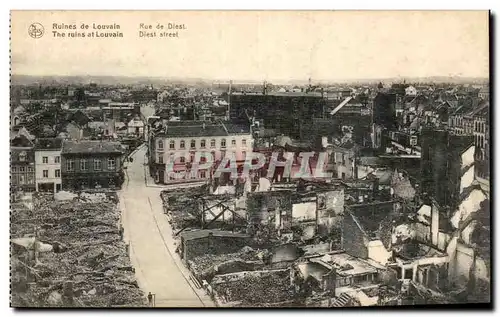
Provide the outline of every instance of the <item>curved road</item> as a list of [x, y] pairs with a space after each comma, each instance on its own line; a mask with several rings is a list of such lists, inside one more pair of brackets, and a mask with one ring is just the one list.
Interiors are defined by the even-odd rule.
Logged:
[[182, 264], [178, 254], [174, 252], [175, 246], [172, 236], [172, 231], [164, 214], [160, 194], [162, 188], [157, 186], [147, 186], [145, 181], [147, 177], [145, 159], [146, 148], [143, 144], [132, 156], [134, 161], [125, 163], [127, 167], [125, 181], [122, 189], [119, 193], [122, 212], [122, 223], [124, 227], [124, 240], [130, 244], [130, 256], [132, 264], [136, 270], [136, 276], [140, 287], [147, 295], [149, 291], [155, 295], [156, 307], [196, 307], [213, 306], [214, 304], [202, 289], [197, 289], [189, 278], [189, 272]]

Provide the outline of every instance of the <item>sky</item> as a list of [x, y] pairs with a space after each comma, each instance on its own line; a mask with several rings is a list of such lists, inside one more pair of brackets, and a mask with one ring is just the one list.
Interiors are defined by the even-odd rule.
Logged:
[[[368, 79], [402, 77], [450, 76], [471, 77], [489, 77], [489, 15], [488, 11], [251, 11], [11, 11], [11, 74], [42, 76], [141, 76], [186, 78], [256, 80], [303, 80]], [[58, 38], [53, 36], [53, 23], [79, 26], [83, 23], [89, 24], [89, 30], [75, 30], [87, 33], [93, 31], [92, 24], [119, 24], [121, 30], [106, 30], [105, 32], [120, 31], [123, 38]], [[160, 38], [160, 30], [155, 30], [157, 23], [167, 27], [168, 23], [183, 24], [187, 28], [179, 31], [179, 38]], [[34, 21], [44, 26], [44, 35], [37, 39], [30, 37], [27, 29]], [[140, 23], [152, 25], [157, 37], [140, 37]]]

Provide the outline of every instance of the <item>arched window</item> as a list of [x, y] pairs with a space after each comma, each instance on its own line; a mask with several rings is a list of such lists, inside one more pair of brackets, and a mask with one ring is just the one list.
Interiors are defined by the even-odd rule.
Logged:
[[216, 140], [215, 139], [211, 139], [211, 143], [210, 146], [211, 148], [215, 148], [216, 146]]
[[201, 148], [205, 148], [206, 146], [206, 142], [203, 138], [200, 142], [200, 146]]
[[183, 149], [185, 148], [185, 142], [186, 141], [182, 140], [180, 142], [180, 148]]
[[226, 139], [221, 139], [221, 148], [225, 148], [226, 146]]
[[196, 148], [196, 141], [195, 140], [191, 140], [190, 144], [190, 148], [192, 149]]
[[236, 146], [236, 141], [237, 140], [233, 139], [231, 140], [231, 144], [233, 147]]
[[176, 141], [172, 140], [170, 142], [169, 148], [171, 149], [175, 149], [175, 142]]
[[162, 140], [158, 140], [158, 148], [159, 150], [163, 150], [164, 146], [162, 145], [164, 145]]

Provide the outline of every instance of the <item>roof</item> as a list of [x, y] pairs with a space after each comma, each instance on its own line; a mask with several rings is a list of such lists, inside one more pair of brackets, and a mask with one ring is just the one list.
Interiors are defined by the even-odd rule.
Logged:
[[123, 149], [121, 143], [117, 142], [105, 141], [96, 141], [92, 140], [78, 141], [72, 141], [66, 140], [63, 144], [62, 150], [62, 154], [68, 154], [72, 153], [76, 154], [80, 153], [83, 154], [106, 153], [122, 153]]
[[468, 113], [467, 114], [467, 115], [472, 117], [478, 115], [484, 114], [488, 112], [486, 111], [489, 111], [489, 102], [484, 102]]
[[[265, 95], [267, 96], [288, 97], [320, 97], [323, 95], [319, 92], [281, 92], [277, 91], [275, 92], [270, 92]], [[264, 94], [260, 93], [251, 93], [233, 92], [232, 95], [259, 95], [264, 96]]]
[[474, 99], [466, 98], [468, 99], [461, 100], [459, 104], [459, 106], [453, 114], [454, 115], [465, 115], [469, 113], [471, 111], [478, 108], [484, 101], [481, 100], [476, 98]]
[[72, 121], [75, 121], [78, 125], [82, 126], [87, 124], [90, 120], [91, 121], [87, 114], [80, 110], [77, 110], [77, 111], [69, 115], [70, 117], [68, 118]]
[[27, 129], [27, 128], [23, 126], [21, 127], [12, 133], [11, 138], [12, 139], [18, 136], [23, 136], [27, 138], [28, 140], [33, 141], [35, 138], [35, 136], [30, 133]]
[[198, 123], [194, 122], [190, 125], [182, 124], [184, 125], [172, 124], [169, 122], [167, 125], [165, 133], [166, 137], [203, 137], [226, 136], [234, 135], [239, 134], [250, 134], [250, 127], [245, 125], [240, 125], [229, 123], [215, 123], [217, 124], [209, 123]]
[[33, 145], [33, 144], [32, 140], [31, 140], [24, 135], [16, 135], [10, 138], [10, 146], [13, 147], [32, 147]]
[[42, 138], [38, 139], [35, 145], [35, 150], [58, 150], [62, 148], [62, 139], [58, 138]]
[[249, 236], [245, 234], [228, 231], [217, 230], [201, 229], [203, 230], [199, 230], [185, 231], [180, 234], [182, 239], [187, 240], [192, 240], [204, 238], [208, 237], [211, 233], [214, 236], [218, 237], [222, 237], [245, 238], [249, 238]]
[[276, 137], [278, 135], [276, 130], [275, 129], [271, 129], [265, 128], [259, 131], [259, 137]]

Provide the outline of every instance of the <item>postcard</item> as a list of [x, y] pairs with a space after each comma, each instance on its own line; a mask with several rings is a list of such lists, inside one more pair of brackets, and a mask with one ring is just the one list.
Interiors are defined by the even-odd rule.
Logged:
[[10, 257], [11, 306], [17, 308], [68, 307], [91, 308], [136, 307], [149, 308], [198, 307], [327, 307], [331, 308], [400, 306], [407, 309], [462, 304], [491, 309], [490, 138], [489, 11], [11, 11], [10, 154]]

